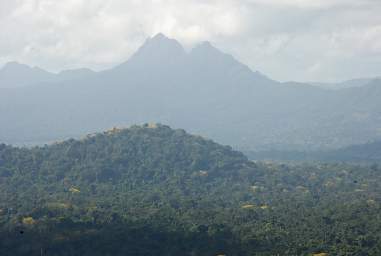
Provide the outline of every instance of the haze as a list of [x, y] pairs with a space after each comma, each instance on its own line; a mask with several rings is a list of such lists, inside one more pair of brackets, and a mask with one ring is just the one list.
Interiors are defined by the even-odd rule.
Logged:
[[381, 0], [63, 0], [0, 0], [0, 256], [106, 256], [145, 256], [149, 255], [184, 256], [258, 256], [280, 255], [339, 256], [381, 256]]

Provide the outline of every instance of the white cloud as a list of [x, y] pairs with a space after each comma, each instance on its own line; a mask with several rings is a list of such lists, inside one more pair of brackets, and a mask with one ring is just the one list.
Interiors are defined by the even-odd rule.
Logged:
[[381, 49], [381, 2], [377, 0], [210, 0], [69, 0], [62, 1], [50, 0], [0, 0], [0, 64], [10, 60], [14, 60], [56, 71], [61, 69], [85, 66], [97, 69], [107, 68], [127, 59], [147, 37], [162, 32], [179, 40], [188, 47], [200, 41], [209, 40], [223, 50], [231, 53], [251, 67], [279, 80], [336, 80], [347, 79], [357, 76], [371, 76], [380, 75]]

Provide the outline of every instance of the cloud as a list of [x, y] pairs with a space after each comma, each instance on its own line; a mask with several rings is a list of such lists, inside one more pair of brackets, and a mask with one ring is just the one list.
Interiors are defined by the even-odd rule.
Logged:
[[125, 60], [150, 36], [162, 32], [181, 41], [188, 48], [200, 41], [208, 40], [218, 47], [232, 54], [252, 68], [280, 80], [339, 80], [352, 78], [356, 76], [372, 76], [381, 75], [378, 69], [381, 58], [381, 2], [377, 0], [244, 0], [69, 0], [62, 1], [48, 0], [0, 0], [0, 64], [12, 60], [40, 66], [53, 71], [84, 66], [99, 70], [110, 67]]

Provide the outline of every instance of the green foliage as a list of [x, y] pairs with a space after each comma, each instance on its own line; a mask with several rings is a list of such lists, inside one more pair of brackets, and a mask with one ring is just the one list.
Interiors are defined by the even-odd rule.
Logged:
[[162, 125], [154, 126], [144, 125], [121, 130], [115, 129], [104, 133], [88, 136], [82, 140], [70, 140], [52, 145], [27, 149], [0, 145], [0, 255], [309, 255], [326, 252], [330, 255], [381, 255], [381, 170], [376, 166], [360, 166], [341, 164], [315, 164], [285, 165], [251, 162], [243, 154], [200, 137], [189, 135], [182, 130], [174, 130]]

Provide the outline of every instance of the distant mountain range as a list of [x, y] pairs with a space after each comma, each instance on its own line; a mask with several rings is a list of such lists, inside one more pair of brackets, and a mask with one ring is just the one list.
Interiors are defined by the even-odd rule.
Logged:
[[[38, 68], [27, 69], [24, 65], [13, 69], [14, 80], [0, 80], [0, 87], [18, 87], [0, 89], [0, 142], [25, 145], [48, 142], [102, 130], [115, 126], [126, 126], [137, 123], [156, 122], [165, 123], [177, 128], [184, 128], [194, 133], [204, 135], [224, 144], [229, 144], [244, 150], [288, 149], [304, 150], [333, 149], [350, 145], [363, 143], [381, 138], [381, 81], [376, 79], [363, 86], [337, 90], [328, 90], [306, 84], [296, 83], [282, 83], [275, 81], [239, 62], [231, 56], [220, 51], [207, 42], [198, 45], [188, 53], [177, 41], [160, 34], [147, 40], [141, 48], [127, 61], [111, 69], [95, 73], [87, 70], [67, 72], [45, 79], [51, 76]], [[33, 81], [34, 86], [18, 86], [26, 81]], [[17, 78], [24, 82], [17, 82]]]
[[308, 83], [311, 85], [316, 86], [327, 89], [333, 90], [337, 90], [349, 88], [366, 86], [367, 85], [372, 82], [376, 80], [381, 79], [381, 77], [375, 77], [373, 78], [362, 78], [354, 79], [337, 83], [320, 83], [316, 82]]
[[48, 72], [40, 68], [36, 67], [30, 67], [26, 65], [15, 62], [8, 62], [0, 71], [0, 88], [14, 88], [47, 83], [55, 83], [72, 80], [92, 75], [95, 72], [88, 69], [84, 69], [66, 70], [61, 72], [57, 74]]
[[283, 150], [285, 151], [278, 150], [258, 151], [259, 152], [248, 151], [244, 153], [252, 160], [257, 160], [264, 161], [262, 160], [279, 161], [303, 161], [301, 162], [310, 161], [330, 162], [365, 163], [381, 163], [381, 140], [376, 142], [368, 143], [357, 145], [353, 145], [346, 147], [334, 150], [322, 151], [291, 151]]

